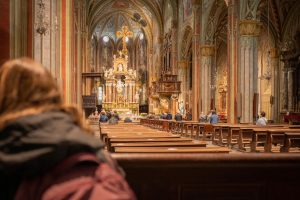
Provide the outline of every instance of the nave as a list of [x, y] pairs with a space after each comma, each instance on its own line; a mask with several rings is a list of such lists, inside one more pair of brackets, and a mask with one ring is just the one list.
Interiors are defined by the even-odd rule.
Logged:
[[141, 119], [140, 122], [126, 123], [121, 122], [117, 125], [112, 125], [90, 121], [90, 125], [95, 132], [95, 137], [104, 141], [106, 148], [125, 170], [126, 177], [139, 199], [250, 199], [296, 199], [300, 196], [296, 189], [300, 186], [298, 181], [300, 177], [298, 170], [300, 163], [300, 155], [291, 152], [299, 152], [299, 143], [300, 133], [299, 126], [282, 124], [259, 127], [254, 125], [238, 124], [211, 124], [188, 121], [176, 121], [149, 119]]

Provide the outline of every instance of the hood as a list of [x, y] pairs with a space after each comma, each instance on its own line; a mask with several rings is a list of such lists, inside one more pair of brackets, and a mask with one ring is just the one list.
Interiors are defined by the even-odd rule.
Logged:
[[54, 111], [22, 117], [6, 125], [6, 127], [0, 131], [0, 175], [4, 175], [6, 176], [18, 174], [22, 176], [34, 176], [43, 173], [66, 157], [78, 152], [100, 152], [104, 145], [92, 136], [85, 133], [81, 128], [77, 126], [68, 114], [58, 111]]

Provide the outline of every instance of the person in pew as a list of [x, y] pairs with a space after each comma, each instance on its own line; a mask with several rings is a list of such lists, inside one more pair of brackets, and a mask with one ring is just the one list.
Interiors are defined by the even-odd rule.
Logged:
[[110, 120], [112, 116], [112, 113], [109, 109], [107, 113], [108, 120]]
[[120, 118], [118, 114], [117, 111], [114, 111], [113, 115], [119, 122]]
[[167, 115], [167, 114], [163, 112], [161, 115], [161, 119], [166, 119]]
[[201, 112], [199, 119], [199, 123], [200, 121], [202, 123], [207, 122], [207, 116], [203, 114], [205, 113]]
[[211, 115], [210, 118], [210, 123], [213, 124], [217, 124], [219, 122], [219, 118], [217, 114], [216, 115], [216, 111], [213, 110]]
[[54, 199], [58, 200], [67, 199], [87, 199], [91, 200], [102, 199], [136, 199], [122, 175], [122, 171], [109, 154], [104, 151], [104, 144], [92, 136], [92, 131], [87, 126], [79, 110], [74, 106], [66, 105], [55, 81], [45, 67], [27, 58], [8, 61], [0, 67], [0, 188], [0, 199], [7, 200], [13, 199], [18, 200], [27, 200], [40, 199], [47, 200]]
[[106, 123], [108, 121], [108, 117], [106, 116], [105, 112], [101, 112], [100, 115], [99, 122]]
[[267, 114], [263, 111], [262, 111], [259, 119], [257, 120], [256, 125], [261, 126], [266, 126], [268, 122], [267, 118], [265, 117], [266, 115]]
[[186, 115], [185, 120], [190, 121], [192, 120], [192, 115], [190, 111], [187, 111]]
[[171, 112], [168, 112], [168, 113], [166, 117], [167, 120], [172, 120], [173, 116], [172, 116]]
[[182, 121], [183, 118], [180, 112], [177, 112], [174, 117], [176, 121]]
[[131, 123], [132, 121], [130, 117], [126, 117], [124, 120], [124, 123]]
[[118, 124], [119, 118], [118, 114], [115, 112], [114, 112], [109, 120], [108, 119], [109, 124], [113, 125]]

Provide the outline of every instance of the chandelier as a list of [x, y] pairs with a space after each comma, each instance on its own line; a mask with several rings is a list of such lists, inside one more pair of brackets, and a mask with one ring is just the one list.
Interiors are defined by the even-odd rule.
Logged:
[[41, 0], [36, 4], [38, 5], [37, 12], [37, 22], [35, 24], [36, 28], [36, 32], [41, 35], [46, 35], [46, 34], [49, 30], [49, 25], [47, 17], [45, 13], [45, 3]]

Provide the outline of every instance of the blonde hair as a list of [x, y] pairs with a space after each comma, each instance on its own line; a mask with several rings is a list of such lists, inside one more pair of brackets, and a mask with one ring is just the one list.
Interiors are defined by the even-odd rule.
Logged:
[[44, 66], [28, 58], [17, 59], [8, 61], [1, 66], [0, 71], [0, 131], [8, 123], [20, 117], [37, 114], [48, 111], [55, 110], [60, 110], [70, 115], [76, 124], [87, 131], [90, 132], [83, 120], [79, 111], [76, 107], [64, 104], [62, 96], [54, 79]]

